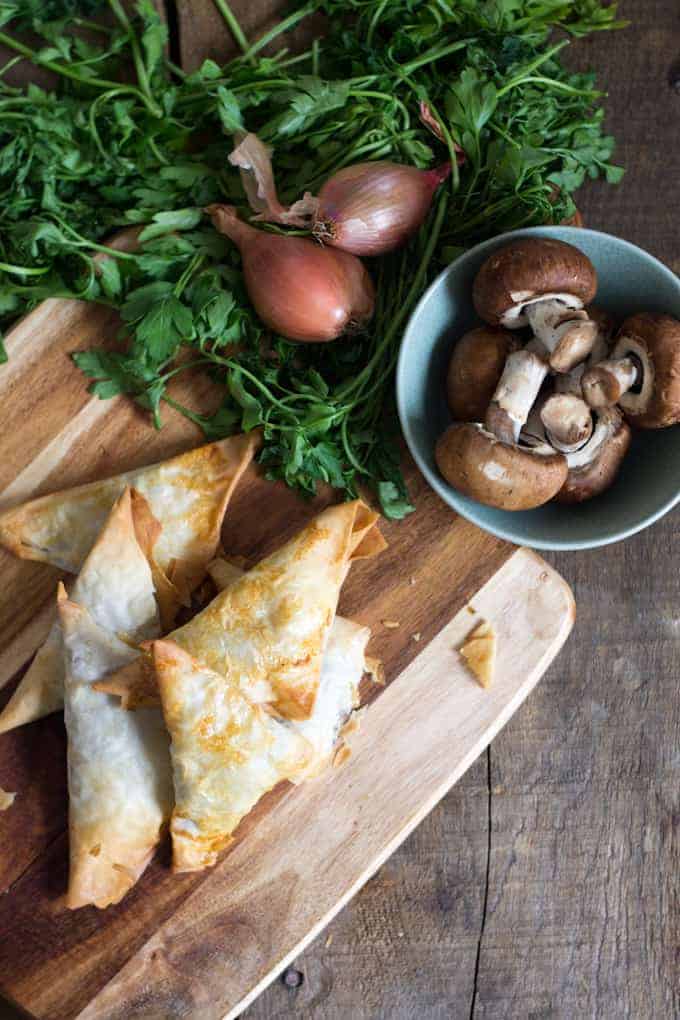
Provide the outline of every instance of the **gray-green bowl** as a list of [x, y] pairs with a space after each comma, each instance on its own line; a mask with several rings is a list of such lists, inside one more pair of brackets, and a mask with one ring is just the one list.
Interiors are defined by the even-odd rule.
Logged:
[[510, 512], [487, 507], [462, 495], [441, 478], [434, 459], [435, 441], [451, 421], [444, 389], [449, 356], [456, 339], [479, 322], [471, 302], [472, 286], [476, 272], [488, 255], [514, 238], [529, 236], [555, 237], [579, 247], [594, 263], [600, 281], [595, 303], [621, 318], [639, 311], [664, 312], [680, 319], [680, 280], [656, 258], [629, 242], [601, 232], [573, 227], [542, 227], [510, 232], [478, 245], [453, 262], [429, 287], [410, 318], [402, 343], [397, 372], [397, 402], [401, 424], [409, 449], [429, 484], [459, 514], [501, 538], [543, 549], [586, 549], [622, 540], [653, 523], [680, 501], [680, 425], [658, 431], [636, 431], [630, 449], [614, 485], [601, 496], [579, 505], [547, 504], [532, 511]]

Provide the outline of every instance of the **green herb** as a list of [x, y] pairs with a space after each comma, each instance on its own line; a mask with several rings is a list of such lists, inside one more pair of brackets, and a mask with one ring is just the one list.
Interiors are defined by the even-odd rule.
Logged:
[[[6, 325], [49, 295], [77, 296], [119, 308], [127, 330], [124, 349], [82, 352], [74, 358], [102, 400], [126, 392], [161, 425], [164, 404], [173, 407], [199, 424], [209, 439], [261, 426], [266, 437], [261, 460], [268, 474], [311, 495], [322, 480], [353, 496], [363, 484], [373, 489], [388, 517], [400, 518], [412, 510], [401, 474], [392, 377], [405, 321], [430, 279], [467, 246], [503, 230], [561, 220], [575, 211], [571, 195], [587, 176], [615, 182], [623, 171], [609, 162], [614, 141], [602, 133], [601, 97], [592, 75], [571, 74], [560, 61], [569, 38], [619, 26], [614, 3], [548, 0], [309, 0], [251, 46], [225, 0], [215, 1], [242, 52], [223, 68], [211, 60], [187, 76], [165, 59], [166, 30], [149, 0], [139, 0], [132, 12], [118, 0], [108, 0], [110, 28], [90, 21], [102, 4], [94, 0], [0, 0], [0, 41], [22, 59], [52, 70], [58, 83], [53, 92], [32, 85], [22, 90], [0, 81], [0, 321]], [[239, 177], [228, 161], [234, 131], [255, 131], [273, 148], [279, 195], [287, 203], [313, 190], [340, 167], [365, 159], [389, 159], [430, 167], [463, 149], [465, 161], [438, 192], [427, 224], [403, 250], [369, 265], [378, 294], [375, 318], [366, 332], [328, 345], [296, 345], [266, 333], [247, 300], [237, 251], [202, 219], [202, 208], [214, 201], [229, 201], [247, 212]], [[178, 404], [167, 389], [173, 378], [198, 365], [224, 386], [224, 404], [210, 417]], [[263, 56], [282, 32], [316, 11], [326, 14], [334, 29], [304, 54]], [[143, 226], [135, 253], [108, 251], [104, 239], [132, 223]], [[417, 115], [422, 101], [442, 127], [443, 143], [430, 134]], [[27, 27], [43, 41], [34, 47], [22, 41]]]

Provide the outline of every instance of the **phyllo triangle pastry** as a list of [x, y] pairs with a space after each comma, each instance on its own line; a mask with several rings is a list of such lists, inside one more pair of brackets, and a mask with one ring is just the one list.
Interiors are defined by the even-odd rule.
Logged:
[[67, 905], [73, 909], [90, 903], [102, 907], [118, 902], [144, 870], [160, 838], [172, 806], [172, 785], [167, 733], [160, 712], [155, 707], [127, 714], [116, 699], [95, 690], [92, 684], [129, 662], [138, 653], [134, 642], [141, 637], [156, 637], [161, 632], [151, 570], [135, 534], [129, 489], [124, 490], [84, 564], [78, 583], [81, 605], [68, 600], [62, 586], [60, 591], [59, 614], [63, 636], [65, 716], [68, 744], [70, 868]]
[[[175, 793], [175, 805], [172, 816], [173, 868], [177, 871], [199, 870], [213, 864], [221, 850], [228, 846], [239, 823], [265, 793], [284, 780], [297, 778], [308, 765], [311, 753], [310, 745], [291, 725], [272, 716], [263, 706], [251, 703], [236, 684], [194, 659], [172, 641], [155, 641], [153, 646], [154, 662], [164, 717], [170, 735]], [[134, 718], [138, 712], [127, 713]]]

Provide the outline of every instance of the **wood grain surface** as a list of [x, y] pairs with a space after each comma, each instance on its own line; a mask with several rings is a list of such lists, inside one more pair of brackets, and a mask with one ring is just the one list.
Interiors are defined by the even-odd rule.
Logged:
[[[646, 532], [607, 549], [547, 556], [573, 585], [579, 609], [575, 633], [556, 664], [492, 746], [315, 942], [295, 960], [286, 982], [276, 982], [241, 1015], [248, 1020], [480, 1020], [620, 1020], [664, 1020], [680, 1016], [679, 948], [680, 691], [680, 518], [677, 510]], [[578, 198], [588, 224], [636, 241], [680, 273], [677, 209], [680, 178], [680, 94], [669, 86], [669, 74], [680, 58], [680, 20], [676, 0], [623, 0], [619, 9], [634, 23], [627, 31], [578, 42], [578, 67], [595, 67], [609, 92], [607, 125], [619, 140], [618, 157], [628, 170], [619, 188], [588, 184]], [[43, 795], [30, 809], [46, 830], [46, 845], [56, 838], [48, 807], [63, 779], [46, 765], [41, 776]], [[60, 756], [60, 731], [47, 720], [40, 736]], [[28, 754], [16, 749], [17, 767], [34, 774]], [[198, 1], [178, 3], [184, 24]], [[257, 7], [234, 0], [235, 11]], [[194, 61], [201, 45], [194, 34]]]
[[[210, 873], [173, 877], [162, 854], [122, 903], [104, 912], [90, 908], [71, 913], [64, 908], [66, 845], [65, 743], [62, 719], [58, 715], [1, 736], [0, 774], [4, 788], [18, 792], [16, 801], [0, 822], [0, 992], [43, 1020], [71, 1020], [88, 1007], [126, 965], [133, 972], [144, 963], [145, 947], [161, 926], [166, 940], [184, 930], [183, 902], [190, 896], [198, 919], [196, 895], [204, 883], [216, 884]], [[7, 437], [6, 454], [0, 465], [0, 505], [9, 506], [28, 497], [159, 460], [201, 440], [194, 427], [171, 413], [163, 430], [156, 432], [127, 399], [104, 402], [92, 397], [68, 355], [93, 343], [114, 343], [120, 325], [115, 317], [78, 302], [50, 301], [25, 318], [6, 338], [11, 367], [0, 379], [0, 428]], [[450, 693], [448, 670], [460, 626], [442, 635], [454, 617], [513, 554], [513, 548], [452, 515], [407, 462], [407, 477], [418, 508], [406, 526], [385, 522], [388, 551], [355, 567], [343, 588], [340, 610], [372, 628], [371, 654], [382, 659], [388, 681], [405, 678], [399, 697], [405, 719], [411, 702], [431, 706], [434, 676]], [[466, 714], [457, 719], [452, 704], [441, 718], [452, 749], [436, 775], [428, 761], [442, 759], [441, 732], [430, 750], [424, 724], [402, 734], [404, 772], [387, 772], [394, 784], [375, 805], [383, 808], [366, 826], [371, 841], [359, 854], [358, 818], [347, 790], [344, 803], [353, 827], [353, 845], [332, 848], [339, 862], [353, 849], [350, 888], [356, 888], [477, 755], [534, 683], [568, 634], [573, 614], [568, 588], [550, 574], [560, 607], [535, 595], [548, 574], [538, 557], [505, 573], [491, 618], [500, 620], [504, 678], [498, 689], [486, 697], [468, 676], [462, 692], [474, 695]], [[241, 482], [227, 513], [222, 542], [229, 553], [257, 560], [283, 542], [330, 499], [330, 492], [309, 505], [281, 484], [273, 485], [253, 466]], [[53, 602], [57, 572], [4, 555], [0, 610], [0, 680], [5, 681], [44, 634]], [[279, 914], [269, 919], [286, 944], [271, 939], [266, 968], [259, 957], [245, 955], [239, 984], [225, 985], [226, 999], [202, 993], [185, 965], [172, 995], [186, 994], [191, 1018], [220, 1016], [218, 1004], [239, 1002], [308, 936], [319, 920], [297, 910], [295, 928], [279, 903]], [[147, 998], [141, 1006], [130, 981], [124, 986], [131, 1003], [125, 1018], [182, 1017], [180, 1006], [167, 1013], [158, 988], [143, 974]], [[219, 951], [203, 936], [193, 944], [192, 962], [198, 976], [218, 970]], [[320, 812], [312, 808], [294, 846], [299, 858], [306, 840], [321, 847], [325, 833]], [[200, 411], [214, 399], [211, 384], [197, 376], [183, 382], [185, 400]], [[280, 790], [261, 804], [239, 831], [244, 846], [284, 791]], [[330, 882], [321, 918], [333, 914], [346, 897], [344, 886]], [[210, 926], [214, 890], [202, 893], [204, 933]], [[316, 879], [317, 866], [308, 871], [300, 865], [299, 888]], [[380, 759], [389, 753], [377, 716], [375, 721]], [[12, 428], [25, 406], [34, 410], [26, 420], [36, 427]], [[372, 795], [364, 773], [353, 789], [364, 799]], [[242, 903], [224, 903], [225, 914], [243, 912]], [[320, 830], [313, 834], [309, 822], [319, 815]], [[0, 701], [10, 696], [14, 682], [7, 682]], [[464, 625], [471, 630], [474, 620], [464, 610]], [[470, 720], [478, 716], [482, 724], [470, 730]], [[421, 758], [411, 761], [407, 754], [417, 749]], [[258, 870], [258, 881], [275, 881]], [[229, 960], [242, 955], [240, 943]], [[420, 666], [408, 673], [416, 655]], [[279, 830], [278, 844], [289, 835]], [[253, 865], [248, 846], [242, 852]], [[319, 907], [316, 893], [309, 906]]]
[[[269, 988], [242, 1016], [247, 1020], [538, 1020], [670, 1020], [680, 1013], [680, 509], [622, 544], [599, 550], [546, 556], [573, 586], [579, 611], [574, 635], [544, 680], [486, 753], [327, 930], [294, 964], [296, 973]], [[619, 141], [616, 155], [627, 171], [618, 188], [590, 182], [578, 194], [586, 225], [622, 236], [644, 247], [680, 274], [678, 211], [680, 199], [680, 87], [671, 87], [673, 72], [680, 79], [680, 11], [676, 0], [622, 0], [618, 11], [632, 23], [625, 32], [597, 34], [574, 45], [574, 66], [598, 70], [600, 86], [608, 91], [606, 125]], [[201, 47], [193, 33], [194, 60]]]
[[[568, 635], [574, 619], [573, 597], [564, 582], [536, 554], [520, 549], [474, 597], [475, 616], [467, 606], [441, 628], [431, 642], [412, 642], [418, 653], [371, 706], [352, 740], [349, 763], [296, 790], [279, 789], [247, 822], [236, 843], [214, 869], [199, 875], [173, 876], [156, 864], [122, 904], [103, 913], [90, 909], [69, 914], [62, 907], [63, 838], [16, 882], [0, 901], [0, 988], [42, 1020], [146, 1020], [150, 1018], [208, 1020], [237, 1016], [240, 1010], [361, 886], [468, 767], [531, 690]], [[493, 622], [499, 637], [498, 676], [492, 688], [484, 691], [467, 671], [456, 650], [482, 617]]]

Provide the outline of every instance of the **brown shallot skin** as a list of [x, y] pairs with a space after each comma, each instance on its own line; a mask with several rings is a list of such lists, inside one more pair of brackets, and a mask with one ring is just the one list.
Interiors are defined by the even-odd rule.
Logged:
[[435, 191], [450, 173], [450, 163], [426, 172], [410, 166], [381, 161], [357, 164], [340, 170], [324, 184], [318, 196], [318, 205], [313, 228], [314, 235], [324, 243], [360, 256], [375, 256], [384, 254], [401, 246], [423, 223], [430, 208]]
[[344, 333], [362, 325], [372, 317], [375, 297], [373, 283], [363, 264], [353, 255], [322, 246], [306, 238], [271, 233], [256, 229], [239, 219], [233, 207], [214, 205], [207, 210], [217, 230], [229, 237], [241, 252], [246, 289], [261, 321], [273, 331], [291, 340], [316, 343], [335, 340]]

